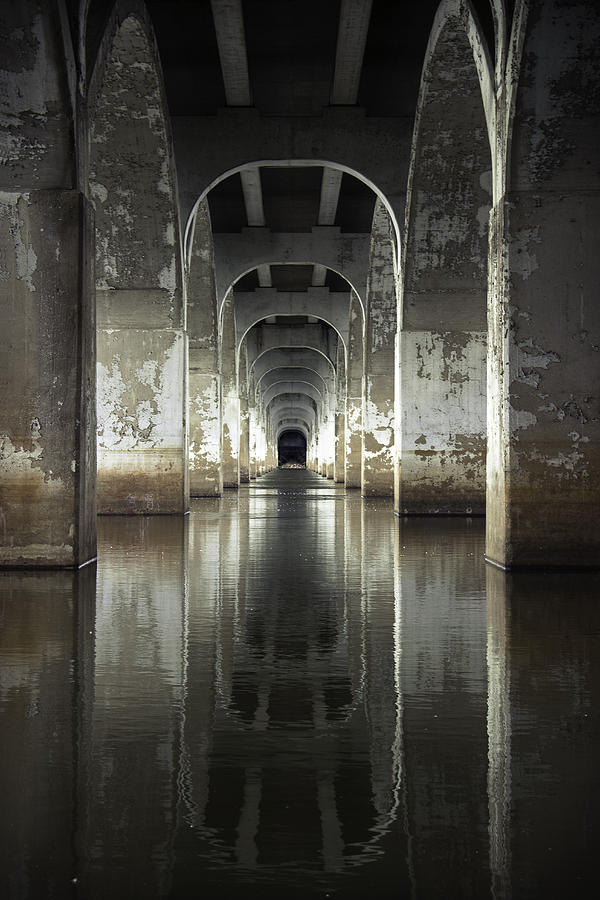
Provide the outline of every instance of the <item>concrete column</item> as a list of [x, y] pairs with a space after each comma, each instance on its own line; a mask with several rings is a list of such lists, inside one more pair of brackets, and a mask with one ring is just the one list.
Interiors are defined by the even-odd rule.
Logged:
[[224, 488], [238, 488], [240, 476], [239, 459], [240, 407], [237, 378], [235, 324], [233, 306], [233, 300], [231, 293], [224, 302], [221, 317], [221, 332], [222, 398], [222, 468]]
[[96, 276], [98, 335], [98, 511], [102, 513], [184, 513], [188, 505], [186, 402], [188, 363], [175, 180], [161, 82], [150, 36], [141, 20], [130, 15], [122, 22], [114, 36], [91, 107], [90, 192], [96, 204]]
[[396, 287], [393, 229], [389, 214], [379, 199], [374, 211], [367, 295], [363, 373], [362, 457], [361, 488], [362, 496], [393, 496], [394, 446], [394, 378], [397, 294]]
[[345, 434], [346, 412], [346, 398], [347, 386], [345, 357], [346, 351], [343, 343], [338, 336], [336, 363], [336, 400], [335, 423], [335, 445], [334, 480], [338, 483], [344, 483], [345, 477], [345, 457], [346, 445]]
[[189, 464], [190, 492], [192, 496], [220, 496], [222, 489], [221, 454], [221, 409], [217, 313], [211, 226], [208, 205], [206, 200], [198, 206], [192, 240], [187, 289], [187, 324], [190, 344], [189, 359]]
[[350, 307], [346, 407], [345, 442], [346, 446], [345, 457], [345, 480], [347, 488], [360, 488], [361, 475], [362, 443], [362, 392], [364, 344], [364, 317], [361, 304], [357, 295], [352, 291]]
[[248, 483], [250, 479], [250, 440], [249, 419], [248, 402], [246, 398], [240, 398], [240, 405], [240, 483]]
[[434, 31], [436, 39], [430, 46], [425, 60], [419, 98], [409, 186], [401, 324], [403, 329], [398, 346], [400, 420], [396, 423], [398, 444], [401, 458], [395, 495], [395, 510], [401, 514], [483, 514], [485, 505], [486, 403], [486, 307], [487, 225], [492, 183], [492, 164], [486, 117], [479, 76], [488, 75], [483, 58], [475, 62], [464, 11], [441, 5]]
[[95, 458], [95, 348], [92, 282], [92, 213], [85, 199], [77, 191], [57, 190], [0, 194], [0, 304], [3, 337], [0, 346], [0, 369], [4, 375], [0, 402], [0, 565], [78, 567], [96, 556]]
[[[524, 37], [521, 78], [514, 97], [507, 88], [499, 118], [515, 107], [510, 191], [501, 196], [493, 211], [490, 244], [490, 294], [488, 391], [487, 558], [502, 566], [597, 566], [600, 558], [600, 411], [597, 388], [600, 381], [600, 306], [597, 298], [600, 270], [597, 237], [600, 227], [600, 177], [592, 161], [600, 134], [598, 104], [574, 103], [572, 93], [557, 89], [559, 85], [593, 83], [600, 60], [600, 18], [584, 4], [564, 7], [559, 3], [532, 2], [529, 20], [523, 23]], [[549, 135], [540, 143], [539, 134]]]
[[248, 363], [246, 342], [244, 340], [239, 352], [238, 375], [238, 389], [240, 400], [239, 462], [240, 470], [240, 483], [249, 483], [249, 477], [250, 440], [249, 421], [248, 395], [249, 391], [248, 380]]

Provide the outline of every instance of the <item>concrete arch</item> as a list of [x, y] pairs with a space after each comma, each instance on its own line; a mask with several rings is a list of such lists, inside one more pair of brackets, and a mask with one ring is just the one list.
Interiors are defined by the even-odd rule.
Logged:
[[317, 392], [324, 402], [328, 399], [329, 391], [326, 383], [322, 377], [314, 371], [309, 368], [275, 368], [266, 373], [263, 377], [260, 382], [255, 385], [255, 398], [262, 394], [271, 386], [282, 381], [306, 383], [312, 387]]
[[318, 413], [316, 403], [307, 395], [300, 393], [291, 393], [280, 395], [271, 399], [265, 407], [265, 414], [270, 417], [276, 411], [283, 407], [298, 407], [305, 411], [309, 411], [316, 421], [318, 421]]
[[311, 398], [317, 404], [317, 408], [323, 404], [323, 396], [319, 391], [307, 382], [297, 381], [277, 381], [263, 392], [263, 403], [266, 407], [272, 398], [285, 393], [301, 393]]
[[273, 353], [279, 353], [284, 354], [284, 358], [289, 358], [292, 354], [305, 352], [313, 354], [323, 359], [326, 363], [331, 375], [335, 375], [335, 366], [327, 354], [327, 350], [324, 344], [317, 345], [317, 342], [310, 344], [306, 341], [295, 345], [290, 343], [276, 343], [260, 351], [252, 362], [250, 368], [250, 372], [257, 370], [259, 361]]
[[478, 33], [468, 0], [443, 0], [436, 15], [423, 68], [411, 157], [408, 188], [403, 270], [403, 292], [401, 323], [403, 329], [436, 328], [440, 331], [485, 328], [488, 223], [493, 187], [492, 137], [494, 125], [488, 103], [486, 108], [482, 85], [490, 86], [489, 59]]
[[314, 409], [300, 401], [295, 402], [283, 401], [279, 403], [274, 401], [266, 415], [274, 431], [275, 431], [279, 422], [285, 417], [302, 415], [303, 419], [310, 425], [312, 431], [314, 431], [317, 421], [317, 415]]
[[90, 89], [90, 194], [96, 206], [96, 294], [98, 333], [98, 511], [108, 513], [181, 513], [187, 509], [185, 397], [187, 376], [184, 299], [174, 164], [162, 76], [152, 29], [141, 4], [117, 3], [107, 27]]
[[260, 265], [320, 265], [334, 272], [347, 282], [350, 290], [354, 289], [362, 301], [365, 296], [369, 246], [369, 235], [342, 233], [337, 226], [314, 226], [310, 232], [287, 233], [275, 232], [260, 227], [244, 228], [241, 233], [215, 235], [215, 254], [217, 274], [217, 286], [220, 303], [236, 282]]
[[[392, 203], [386, 193], [377, 186], [375, 171], [372, 178], [365, 175], [359, 170], [343, 163], [322, 159], [312, 159], [300, 157], [296, 159], [287, 157], [281, 160], [261, 158], [255, 158], [251, 161], [245, 161], [214, 174], [209, 178], [208, 183], [202, 186], [193, 205], [190, 210], [186, 223], [184, 243], [187, 258], [189, 246], [188, 236], [191, 229], [198, 205], [205, 199], [210, 191], [220, 183], [235, 174], [259, 167], [283, 168], [292, 167], [325, 167], [334, 169], [350, 175], [361, 181], [374, 192], [388, 210], [393, 223], [398, 255], [400, 255], [401, 241], [399, 221], [400, 205]], [[397, 190], [400, 195], [403, 190], [403, 185], [400, 180]], [[371, 155], [374, 148], [370, 147]]]
[[295, 368], [300, 369], [308, 369], [320, 376], [325, 384], [331, 381], [334, 375], [332, 363], [320, 353], [310, 350], [298, 348], [291, 348], [286, 351], [279, 348], [268, 351], [260, 357], [254, 366], [254, 375], [258, 389], [264, 375], [270, 371]]
[[252, 292], [233, 293], [238, 339], [238, 353], [249, 330], [269, 316], [297, 316], [301, 315], [312, 316], [327, 324], [336, 331], [346, 350], [348, 342], [350, 294], [330, 293], [327, 288], [311, 287], [307, 291], [279, 292], [269, 288], [260, 288]]
[[305, 423], [300, 420], [286, 420], [277, 426], [276, 435], [276, 442], [287, 431], [299, 430], [304, 436], [307, 441], [307, 445], [310, 436], [310, 432], [307, 423]]
[[[495, 114], [495, 85], [493, 65], [487, 44], [482, 35], [470, 0], [441, 0], [434, 19], [425, 55], [421, 83], [421, 93], [428, 80], [427, 74], [440, 55], [440, 46], [444, 41], [453, 39], [448, 37], [449, 29], [458, 41], [461, 35], [468, 41], [479, 84], [481, 100], [484, 109], [490, 150], [494, 146], [496, 129]], [[500, 24], [498, 2], [494, 0], [493, 19]], [[419, 111], [422, 105], [420, 95], [417, 106], [417, 120], [415, 132], [418, 128]]]

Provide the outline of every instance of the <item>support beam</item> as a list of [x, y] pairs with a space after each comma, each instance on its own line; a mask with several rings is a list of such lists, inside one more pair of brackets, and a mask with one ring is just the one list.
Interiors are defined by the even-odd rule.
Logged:
[[[244, 170], [240, 173], [246, 211], [247, 223], [249, 227], [266, 227], [263, 203], [260, 170], [257, 166], [256, 168]], [[269, 265], [259, 265], [257, 268], [259, 284], [262, 287], [271, 287], [272, 283]]]
[[[328, 167], [324, 167], [323, 172], [318, 220], [318, 226], [334, 226], [336, 214], [342, 178], [342, 172]], [[319, 265], [315, 265], [313, 271], [312, 284], [315, 286], [325, 285], [326, 275], [326, 267]]]
[[241, 0], [211, 0], [211, 5], [225, 90], [226, 99], [228, 106], [251, 106], [251, 99], [246, 50], [242, 6]]
[[308, 232], [272, 232], [267, 228], [255, 227], [242, 229], [241, 233], [222, 233], [214, 235], [215, 260], [218, 295], [221, 303], [234, 283], [251, 269], [270, 264], [319, 264], [340, 274], [357, 292], [361, 300], [365, 297], [369, 254], [369, 235], [359, 233], [342, 233], [340, 228], [332, 226], [315, 226]]
[[366, 41], [369, 25], [372, 4], [371, 0], [342, 0], [338, 33], [334, 78], [331, 94], [331, 105], [352, 105], [356, 103]]

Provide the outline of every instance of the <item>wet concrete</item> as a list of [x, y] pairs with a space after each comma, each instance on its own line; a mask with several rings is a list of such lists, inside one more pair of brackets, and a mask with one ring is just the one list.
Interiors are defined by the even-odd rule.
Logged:
[[104, 517], [99, 520], [99, 564], [74, 573], [3, 572], [0, 577], [0, 731], [3, 751], [0, 772], [0, 895], [12, 898], [63, 897], [215, 898], [282, 897], [582, 897], [595, 872], [593, 851], [600, 835], [598, 752], [600, 748], [600, 577], [596, 575], [506, 575], [483, 562], [484, 523], [477, 519], [396, 519], [386, 499], [367, 500], [305, 469], [273, 471], [221, 499], [193, 500], [190, 517]]

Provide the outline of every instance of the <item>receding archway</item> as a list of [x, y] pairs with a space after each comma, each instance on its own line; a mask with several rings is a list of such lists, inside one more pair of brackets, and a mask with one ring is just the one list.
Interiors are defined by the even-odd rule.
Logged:
[[279, 435], [278, 442], [278, 466], [283, 467], [306, 468], [307, 443], [305, 435], [299, 429], [290, 429], [284, 431]]

